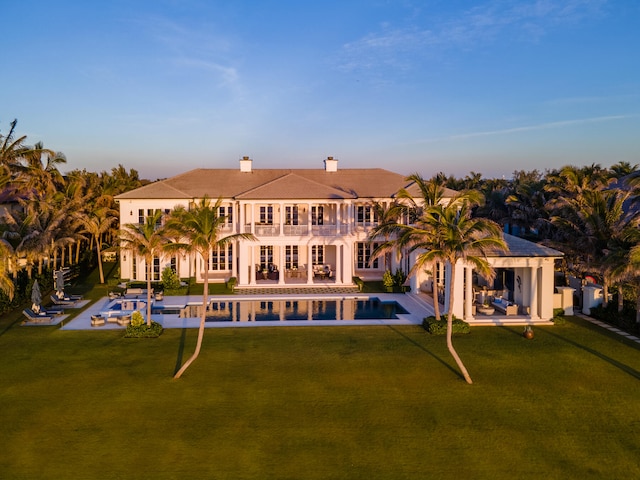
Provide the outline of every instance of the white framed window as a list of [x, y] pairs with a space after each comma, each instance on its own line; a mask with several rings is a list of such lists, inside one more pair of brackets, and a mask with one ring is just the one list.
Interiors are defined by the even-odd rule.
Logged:
[[287, 269], [298, 268], [298, 253], [299, 249], [298, 245], [286, 245], [285, 248], [285, 268]]
[[266, 269], [269, 265], [273, 263], [273, 245], [260, 245], [260, 269]]
[[320, 205], [313, 205], [311, 208], [312, 221], [312, 225], [323, 225], [324, 221], [324, 206]]
[[299, 225], [299, 207], [296, 205], [289, 205], [285, 207], [285, 225]]
[[210, 257], [207, 262], [207, 271], [230, 270], [231, 268], [233, 255], [232, 250], [233, 248], [232, 243], [224, 246], [219, 246], [216, 248], [212, 249]]
[[321, 265], [325, 263], [325, 246], [323, 245], [313, 245], [312, 248], [312, 264], [315, 265]]
[[233, 223], [233, 206], [222, 206], [220, 207], [219, 208], [219, 214], [218, 212], [219, 217], [224, 217], [225, 219], [225, 223], [229, 225]]
[[273, 223], [273, 207], [272, 205], [269, 205], [265, 206], [260, 206], [260, 222], [261, 224], [272, 225]]
[[372, 252], [379, 246], [379, 243], [358, 242], [356, 245], [356, 265], [358, 269], [379, 269], [379, 262], [377, 258], [370, 263], [368, 262], [370, 261]]

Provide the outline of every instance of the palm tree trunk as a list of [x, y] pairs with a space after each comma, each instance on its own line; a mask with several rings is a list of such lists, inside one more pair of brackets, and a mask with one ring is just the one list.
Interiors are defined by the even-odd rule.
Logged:
[[101, 255], [100, 242], [96, 241], [97, 258], [99, 269], [100, 284], [104, 284], [105, 283], [104, 278], [103, 268], [102, 264]]
[[434, 307], [434, 315], [436, 320], [439, 321], [441, 320], [441, 316], [440, 312], [438, 294], [436, 278], [436, 274], [437, 262], [434, 261], [432, 265], [432, 291]]
[[151, 277], [153, 257], [151, 254], [150, 258], [146, 258], [147, 284], [147, 327], [150, 328], [151, 326]]
[[452, 310], [454, 303], [455, 270], [455, 264], [451, 264], [451, 271], [449, 289], [448, 320], [447, 318], [447, 347], [457, 364], [465, 380], [469, 384], [473, 384], [472, 380], [467, 370], [452, 344], [452, 328], [453, 314]]
[[174, 376], [175, 380], [176, 379], [180, 378], [183, 373], [198, 356], [199, 355], [203, 339], [206, 317], [206, 309], [208, 298], [208, 277], [207, 272], [205, 272], [204, 279], [204, 286], [202, 309], [199, 328], [197, 341], [195, 350], [193, 354], [185, 363], [180, 369]]
[[618, 313], [621, 313], [623, 309], [624, 305], [623, 288], [621, 283], [619, 283], [617, 288], [618, 292], [618, 300], [617, 309]]
[[78, 264], [80, 255], [81, 245], [82, 241], [80, 239], [76, 244], [76, 254], [75, 263]]

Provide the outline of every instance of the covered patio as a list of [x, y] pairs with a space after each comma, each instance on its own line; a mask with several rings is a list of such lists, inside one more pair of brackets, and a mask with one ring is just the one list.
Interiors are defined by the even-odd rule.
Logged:
[[[555, 287], [554, 282], [555, 260], [563, 257], [561, 252], [505, 233], [504, 238], [509, 248], [507, 252], [488, 252], [487, 259], [497, 274], [497, 278], [490, 284], [478, 276], [471, 264], [466, 264], [461, 260], [456, 264], [453, 313], [457, 317], [474, 324], [521, 324], [550, 321], [553, 317]], [[451, 265], [441, 265], [437, 275], [440, 293], [441, 311], [445, 313], [449, 302], [448, 280], [451, 276]], [[412, 292], [427, 292], [431, 290], [432, 280], [426, 273], [422, 272], [411, 279]]]

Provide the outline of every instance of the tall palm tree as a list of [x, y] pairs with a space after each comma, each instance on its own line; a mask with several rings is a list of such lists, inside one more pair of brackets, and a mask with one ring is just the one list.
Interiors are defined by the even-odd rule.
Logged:
[[472, 217], [472, 209], [482, 203], [482, 194], [474, 189], [457, 195], [446, 204], [439, 203], [427, 208], [414, 226], [407, 226], [399, 239], [400, 244], [411, 245], [410, 251], [422, 250], [415, 264], [426, 264], [436, 261], [445, 261], [450, 266], [451, 274], [447, 282], [449, 293], [447, 324], [447, 346], [467, 383], [472, 384], [472, 379], [455, 349], [452, 342], [454, 293], [456, 265], [459, 261], [473, 265], [479, 274], [488, 279], [492, 279], [495, 273], [485, 256], [488, 251], [504, 251], [508, 249], [498, 224], [488, 219]]
[[104, 207], [98, 207], [93, 210], [78, 212], [75, 216], [76, 220], [80, 223], [82, 231], [90, 236], [95, 243], [96, 247], [97, 259], [99, 269], [100, 283], [103, 284], [105, 282], [101, 255], [102, 239], [103, 235], [110, 229], [117, 219], [117, 211]]
[[[197, 253], [204, 265], [208, 263], [212, 250], [224, 246], [241, 239], [254, 241], [255, 237], [251, 234], [242, 233], [221, 237], [220, 233], [226, 222], [226, 217], [219, 214], [222, 202], [221, 198], [212, 204], [210, 199], [206, 196], [188, 210], [180, 206], [173, 211], [167, 223], [167, 227], [172, 230], [185, 242], [182, 247], [187, 251]], [[174, 378], [180, 378], [184, 372], [198, 356], [202, 345], [206, 316], [206, 306], [208, 302], [208, 276], [205, 271], [204, 279], [202, 308], [197, 341], [194, 353], [184, 364], [175, 375]]]
[[[437, 175], [428, 180], [424, 180], [419, 174], [415, 173], [406, 178], [418, 188], [419, 195], [415, 196], [405, 189], [401, 189], [398, 194], [399, 199], [403, 199], [407, 201], [409, 224], [411, 224], [423, 214], [424, 210], [440, 204], [445, 201], [445, 185], [446, 179], [441, 175]], [[439, 261], [444, 260], [434, 257], [427, 262], [422, 255], [418, 255], [416, 261], [412, 267], [413, 273], [419, 269], [431, 270], [432, 280], [432, 296], [434, 307], [434, 315], [437, 321], [441, 319], [438, 291], [438, 286], [436, 282], [436, 273]], [[397, 232], [401, 234], [397, 243], [398, 251], [401, 251], [405, 247], [414, 243], [414, 239], [412, 235], [406, 235], [407, 230], [400, 228]]]
[[131, 252], [145, 259], [146, 267], [147, 293], [147, 326], [151, 327], [151, 293], [152, 271], [154, 258], [166, 250], [171, 241], [167, 233], [167, 229], [161, 225], [163, 216], [162, 211], [156, 210], [153, 214], [146, 217], [144, 224], [125, 224], [120, 233], [120, 248]]

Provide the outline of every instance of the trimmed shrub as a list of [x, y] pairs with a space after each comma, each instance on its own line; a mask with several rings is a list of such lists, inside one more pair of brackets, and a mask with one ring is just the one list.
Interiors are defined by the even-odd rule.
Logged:
[[557, 308], [553, 309], [553, 316], [552, 321], [557, 325], [565, 324], [566, 320], [564, 316], [564, 309], [560, 308]]
[[175, 271], [168, 265], [162, 272], [162, 282], [164, 289], [170, 290], [174, 290], [180, 288], [180, 279]]
[[[427, 332], [433, 335], [446, 335], [447, 329], [447, 321], [444, 315], [440, 321], [436, 320], [434, 316], [431, 316], [424, 319], [422, 325]], [[470, 327], [468, 323], [460, 319], [455, 318], [455, 315], [452, 322], [452, 334], [466, 334], [470, 333]]]
[[362, 292], [364, 288], [364, 282], [360, 277], [354, 276], [352, 279], [354, 283], [358, 286], [359, 291]]
[[226, 283], [227, 288], [233, 292], [237, 282], [237, 278], [235, 277], [231, 277]]
[[139, 327], [145, 323], [145, 319], [140, 311], [136, 310], [136, 311], [132, 313], [131, 320], [130, 324], [134, 327]]
[[134, 326], [133, 321], [133, 314], [131, 324], [127, 326], [125, 336], [125, 338], [155, 338], [159, 337], [163, 333], [163, 329], [162, 325], [154, 321], [151, 322], [151, 326], [147, 327], [146, 323], [143, 321], [142, 325]]

